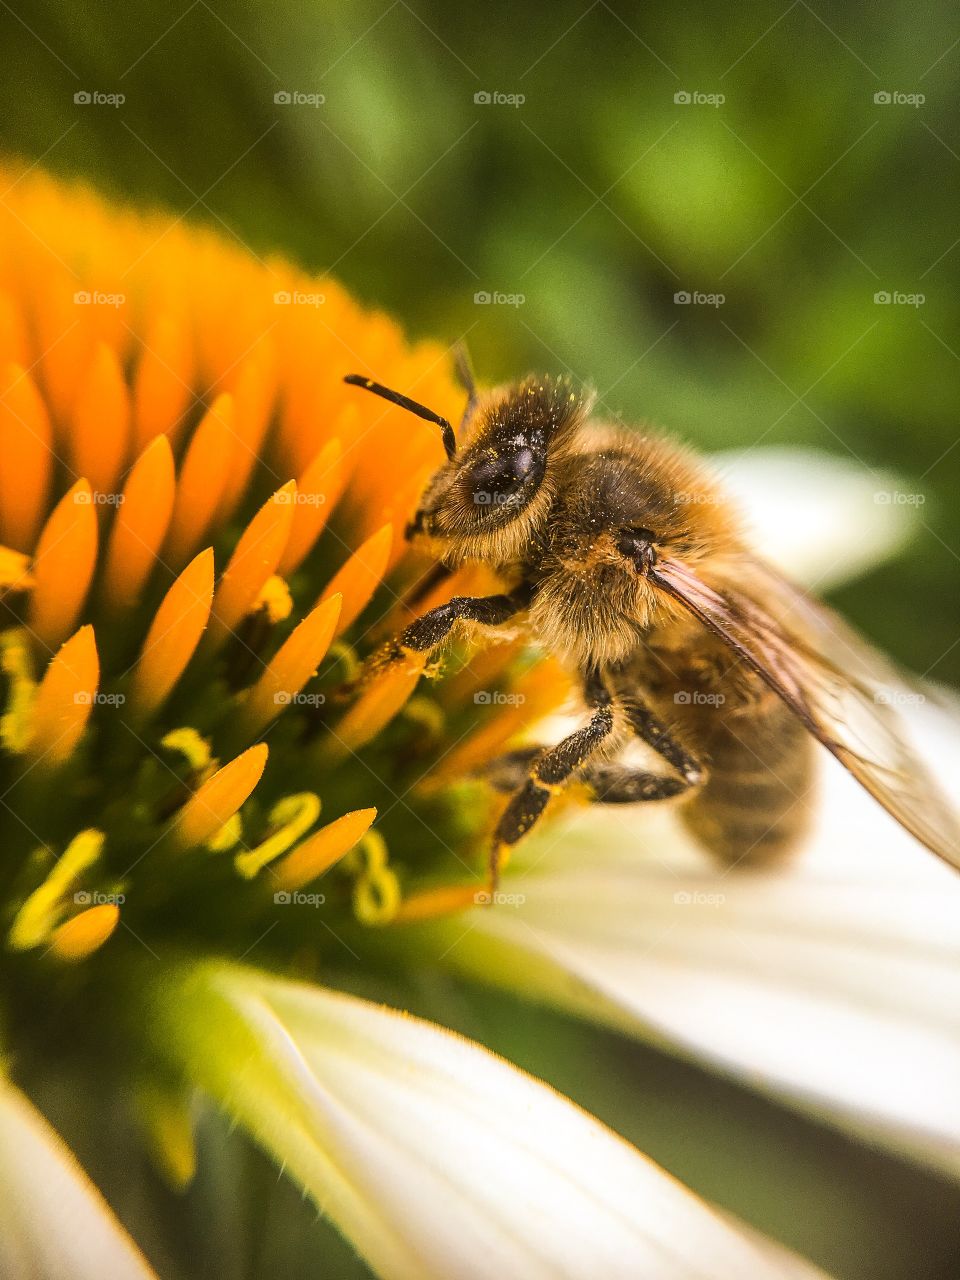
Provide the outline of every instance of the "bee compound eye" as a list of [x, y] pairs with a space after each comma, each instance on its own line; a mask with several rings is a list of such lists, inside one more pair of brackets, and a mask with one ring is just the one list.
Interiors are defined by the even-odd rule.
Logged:
[[620, 530], [617, 545], [618, 549], [623, 556], [633, 561], [638, 571], [642, 572], [654, 565], [657, 559], [657, 552], [654, 544], [656, 540], [655, 534], [649, 530], [644, 528]]
[[542, 481], [544, 466], [543, 460], [528, 445], [515, 451], [483, 458], [471, 468], [469, 476], [470, 487], [478, 504], [492, 507], [516, 503], [523, 495], [537, 486]]

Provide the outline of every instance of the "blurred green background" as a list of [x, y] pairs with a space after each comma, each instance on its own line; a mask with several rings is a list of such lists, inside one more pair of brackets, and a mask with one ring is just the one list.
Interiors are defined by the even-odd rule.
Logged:
[[[280, 249], [318, 272], [331, 270], [362, 298], [395, 312], [414, 334], [467, 339], [482, 381], [509, 379], [530, 367], [568, 370], [597, 387], [605, 411], [631, 422], [649, 418], [707, 449], [803, 442], [902, 473], [904, 493], [924, 495], [917, 538], [899, 560], [838, 594], [839, 605], [907, 665], [936, 679], [960, 684], [960, 523], [958, 218], [960, 25], [955, 5], [885, 0], [872, 4], [745, 3], [738, 6], [569, 2], [456, 6], [438, 0], [254, 4], [181, 0], [139, 8], [84, 0], [67, 7], [34, 3], [0, 7], [6, 66], [0, 84], [0, 129], [5, 150], [140, 204], [160, 205], [220, 228], [262, 254]], [[701, 1191], [800, 1247], [843, 1277], [955, 1276], [960, 1252], [956, 1190], [903, 1164], [882, 1158], [688, 1067], [509, 1002], [442, 989], [405, 993], [406, 1003], [461, 1026], [571, 1092]], [[359, 1275], [364, 1271], [253, 1158], [246, 1201], [276, 1208], [286, 1274]], [[243, 1249], [230, 1225], [212, 1218], [210, 1233], [167, 1232], [170, 1274], [217, 1276], [216, 1249]], [[81, 91], [126, 95], [121, 107], [74, 103]], [[211, 1195], [201, 1184], [188, 1203], [202, 1221]], [[229, 1274], [264, 1274], [248, 1251]], [[722, 295], [722, 304], [676, 301], [683, 294]]]

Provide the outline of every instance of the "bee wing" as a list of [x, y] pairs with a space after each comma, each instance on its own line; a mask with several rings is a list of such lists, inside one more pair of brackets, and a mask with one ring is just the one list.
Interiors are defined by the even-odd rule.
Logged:
[[935, 854], [960, 870], [960, 816], [907, 744], [894, 704], [909, 696], [909, 686], [887, 662], [833, 612], [798, 589], [762, 562], [752, 560], [737, 585], [710, 586], [677, 560], [663, 559], [651, 571], [650, 578], [716, 634], [778, 694], [808, 728], [899, 823]]

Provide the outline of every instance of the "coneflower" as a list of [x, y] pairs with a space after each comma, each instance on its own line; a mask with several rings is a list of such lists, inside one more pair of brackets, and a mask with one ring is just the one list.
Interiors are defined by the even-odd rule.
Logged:
[[[481, 569], [415, 590], [429, 566], [409, 560], [401, 531], [443, 449], [433, 428], [381, 402], [360, 404], [341, 376], [357, 369], [408, 391], [453, 419], [461, 403], [445, 348], [408, 345], [391, 319], [364, 311], [332, 280], [311, 280], [280, 260], [263, 263], [211, 233], [111, 208], [90, 193], [36, 175], [8, 176], [0, 223], [0, 584], [4, 609], [0, 897], [3, 924], [2, 1047], [9, 1078], [0, 1091], [0, 1268], [5, 1276], [145, 1276], [149, 1267], [27, 1098], [41, 1064], [53, 1061], [81, 1095], [90, 1072], [108, 1072], [166, 1180], [181, 1188], [193, 1177], [195, 1095], [210, 1097], [258, 1138], [383, 1276], [702, 1276], [746, 1276], [814, 1274], [810, 1268], [719, 1217], [589, 1116], [486, 1051], [433, 1026], [321, 986], [354, 969], [374, 985], [384, 965], [431, 962], [485, 969], [499, 982], [523, 944], [507, 912], [473, 910], [484, 922], [469, 945], [434, 944], [479, 890], [494, 802], [473, 768], [559, 706], [568, 691], [564, 674], [514, 641], [476, 652], [461, 644], [433, 671], [413, 661], [386, 676], [356, 682], [369, 651], [420, 608], [481, 584]], [[609, 1018], [618, 994], [603, 990], [592, 1013]], [[530, 936], [546, 939], [549, 923], [531, 914]]]

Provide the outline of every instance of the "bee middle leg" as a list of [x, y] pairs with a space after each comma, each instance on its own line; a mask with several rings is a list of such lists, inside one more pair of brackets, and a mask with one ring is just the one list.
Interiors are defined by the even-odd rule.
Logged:
[[[600, 803], [631, 803], [671, 799], [702, 785], [706, 775], [702, 764], [672, 735], [667, 726], [633, 696], [629, 702], [608, 690], [599, 673], [588, 677], [584, 690], [588, 704], [594, 708], [590, 722], [550, 749], [526, 748], [496, 760], [483, 772], [497, 789], [513, 789], [509, 781], [518, 782], [520, 771], [526, 769], [526, 780], [515, 794], [499, 820], [494, 836], [489, 865], [491, 895], [496, 891], [501, 863], [511, 847], [527, 834], [545, 810], [551, 796], [574, 776], [588, 785], [592, 801]], [[673, 774], [658, 774], [617, 762], [589, 760], [614, 730], [614, 706], [619, 709], [633, 733], [655, 750], [673, 769]]]

